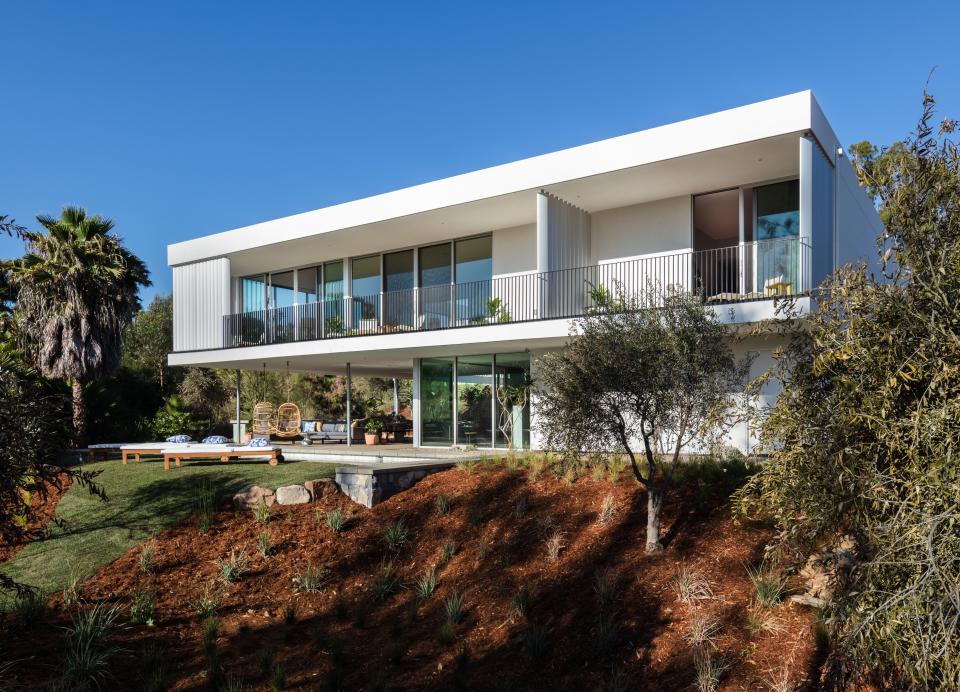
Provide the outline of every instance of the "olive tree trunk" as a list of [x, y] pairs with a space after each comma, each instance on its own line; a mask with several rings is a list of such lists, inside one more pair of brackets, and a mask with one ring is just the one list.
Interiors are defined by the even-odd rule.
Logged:
[[647, 518], [646, 541], [645, 549], [646, 553], [658, 553], [662, 551], [663, 547], [660, 540], [661, 517], [664, 495], [663, 489], [658, 485], [649, 484], [647, 491]]

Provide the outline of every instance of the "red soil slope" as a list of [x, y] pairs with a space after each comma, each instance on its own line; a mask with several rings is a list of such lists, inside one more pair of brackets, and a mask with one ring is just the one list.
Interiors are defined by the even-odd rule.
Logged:
[[[140, 573], [135, 550], [100, 571], [83, 586], [86, 599], [116, 602], [126, 609], [134, 592], [156, 590], [156, 626], [126, 626], [115, 636], [124, 652], [115, 656], [115, 669], [125, 688], [139, 688], [142, 651], [159, 645], [166, 652], [172, 689], [197, 690], [209, 687], [199, 618], [189, 605], [202, 586], [218, 579], [217, 559], [237, 548], [252, 557], [251, 572], [224, 589], [217, 646], [225, 670], [260, 690], [268, 683], [257, 662], [266, 648], [286, 667], [286, 689], [360, 689], [583, 690], [604, 689], [616, 671], [631, 680], [623, 689], [656, 690], [690, 689], [695, 677], [694, 653], [686, 638], [694, 614], [712, 613], [722, 623], [714, 654], [729, 664], [721, 689], [763, 690], [788, 667], [796, 684], [805, 682], [815, 659], [810, 615], [784, 603], [771, 612], [779, 627], [752, 637], [745, 622], [753, 591], [743, 565], [759, 561], [769, 529], [733, 523], [723, 493], [673, 493], [665, 508], [666, 551], [656, 556], [644, 555], [645, 496], [630, 479], [615, 484], [586, 479], [570, 484], [546, 474], [534, 482], [501, 466], [468, 473], [457, 468], [437, 474], [371, 510], [358, 508], [341, 496], [292, 508], [274, 506], [269, 528], [276, 549], [268, 559], [257, 555], [256, 536], [262, 529], [248, 512], [220, 511], [207, 535], [200, 535], [195, 520], [171, 528], [156, 538], [153, 574]], [[19, 678], [44, 683], [45, 665], [55, 660], [67, 614], [59, 613], [53, 622], [18, 637], [9, 651]], [[678, 601], [672, 581], [682, 565], [700, 572], [712, 586], [715, 597], [692, 606]], [[412, 584], [451, 541], [459, 547], [453, 558], [438, 568], [439, 583], [432, 597], [418, 604]], [[464, 594], [465, 616], [454, 628], [454, 642], [439, 642], [445, 600], [456, 592]], [[310, 564], [331, 570], [326, 588], [316, 593], [294, 593], [294, 580]], [[370, 589], [383, 562], [395, 565], [403, 586], [380, 602]], [[531, 661], [521, 641], [531, 622], [547, 631], [546, 650], [540, 662]], [[398, 552], [389, 551], [382, 535], [387, 526], [403, 517], [414, 535]], [[594, 588], [596, 573], [604, 570], [617, 589], [616, 601], [600, 610]], [[323, 521], [323, 512], [338, 506], [352, 515], [344, 533], [336, 536]], [[606, 652], [597, 648], [601, 613], [615, 624], [619, 634]], [[530, 591], [530, 608], [523, 618], [512, 613], [511, 598], [524, 586]], [[556, 561], [548, 560], [545, 538], [559, 532], [565, 544]], [[611, 521], [600, 525], [597, 514], [608, 495], [618, 507]], [[454, 499], [451, 511], [438, 515], [434, 500], [440, 493]], [[295, 608], [294, 621], [283, 616]]]

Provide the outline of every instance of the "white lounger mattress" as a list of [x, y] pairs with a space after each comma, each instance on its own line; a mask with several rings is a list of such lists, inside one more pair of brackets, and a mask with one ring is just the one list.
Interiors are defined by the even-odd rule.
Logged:
[[242, 451], [249, 452], [259, 452], [267, 455], [273, 451], [278, 451], [280, 448], [276, 446], [262, 447], [253, 447], [245, 445], [212, 444], [192, 443], [182, 443], [178, 445], [172, 445], [168, 443], [160, 450], [164, 454], [173, 454], [179, 452], [211, 452], [209, 453]]

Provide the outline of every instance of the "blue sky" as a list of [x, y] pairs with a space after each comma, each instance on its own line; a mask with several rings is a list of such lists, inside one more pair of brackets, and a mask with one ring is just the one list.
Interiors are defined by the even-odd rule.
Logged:
[[[119, 233], [151, 269], [155, 284], [143, 297], [171, 290], [166, 244], [810, 88], [845, 144], [866, 138], [882, 144], [903, 136], [915, 124], [924, 80], [932, 66], [939, 66], [931, 86], [943, 113], [960, 118], [960, 53], [955, 42], [960, 3], [807, 3], [405, 2], [58, 2], [6, 0], [0, 6], [0, 211], [32, 227], [37, 213], [57, 213], [63, 204], [77, 204], [115, 219]], [[17, 256], [23, 249], [17, 241], [0, 238], [0, 257]]]

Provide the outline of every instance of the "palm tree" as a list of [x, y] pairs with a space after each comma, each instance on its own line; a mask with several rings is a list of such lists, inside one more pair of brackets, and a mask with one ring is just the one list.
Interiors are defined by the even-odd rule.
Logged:
[[66, 206], [59, 218], [43, 215], [36, 218], [47, 232], [22, 231], [28, 254], [9, 264], [11, 281], [18, 291], [15, 312], [17, 331], [28, 360], [43, 376], [66, 380], [72, 388], [73, 422], [73, 443], [78, 446], [86, 445], [86, 413], [85, 385], [92, 380], [115, 371], [120, 364], [122, 333], [140, 307], [138, 288], [150, 285], [149, 273], [143, 262], [124, 247], [121, 239], [109, 232], [115, 227], [112, 220], [99, 216], [88, 216], [84, 209]]

